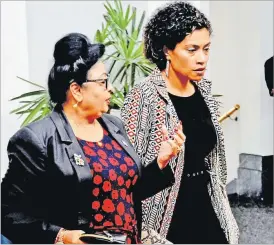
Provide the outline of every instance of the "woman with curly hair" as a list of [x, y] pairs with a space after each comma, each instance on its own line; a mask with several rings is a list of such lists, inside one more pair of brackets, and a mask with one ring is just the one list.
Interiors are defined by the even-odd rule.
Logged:
[[223, 243], [237, 243], [239, 234], [238, 227], [231, 210], [225, 189], [227, 177], [226, 160], [223, 133], [218, 120], [218, 103], [211, 94], [211, 82], [203, 78], [208, 61], [212, 29], [209, 21], [204, 14], [187, 2], [172, 2], [157, 10], [146, 25], [144, 33], [145, 56], [158, 66], [143, 82], [136, 85], [127, 96], [121, 114], [129, 137], [144, 165], [148, 164], [158, 153], [160, 144], [163, 140], [161, 133], [161, 125], [165, 124], [170, 133], [174, 131], [177, 124], [181, 120], [186, 140], [179, 154], [169, 161], [175, 176], [175, 184], [143, 202], [143, 240], [147, 242], [160, 242], [155, 234], [155, 230], [162, 237], [174, 243]]

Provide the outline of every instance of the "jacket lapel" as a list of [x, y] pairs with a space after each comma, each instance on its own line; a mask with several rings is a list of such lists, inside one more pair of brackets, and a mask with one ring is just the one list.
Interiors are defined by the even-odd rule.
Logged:
[[179, 123], [179, 119], [176, 112], [175, 108], [168, 94], [167, 90], [166, 83], [159, 69], [157, 68], [156, 67], [151, 76], [151, 80], [160, 96], [163, 98], [166, 103], [166, 111], [168, 122], [167, 120], [168, 125], [166, 126], [170, 126], [170, 130], [173, 131], [173, 130], [177, 125]]
[[[60, 110], [59, 111], [56, 107], [50, 116], [57, 129], [58, 133], [60, 137], [61, 143], [65, 144], [65, 147], [64, 147], [72, 166], [74, 169], [78, 177], [79, 182], [82, 183], [90, 183], [92, 179], [90, 168], [86, 160], [86, 158], [81, 148], [65, 115], [60, 108]], [[79, 164], [79, 163], [83, 163], [84, 164]]]
[[[219, 107], [218, 103], [214, 98], [211, 93], [211, 85], [212, 85], [210, 81], [204, 78], [201, 82], [197, 83], [198, 89], [199, 89], [204, 100], [209, 110], [211, 116], [211, 120], [214, 126], [216, 135], [217, 137], [217, 144], [215, 148], [216, 149], [224, 150], [224, 145], [223, 140], [220, 140], [223, 138], [222, 131], [217, 115], [218, 115], [218, 107]], [[214, 164], [215, 164], [214, 161], [207, 161], [207, 164], [210, 169], [212, 169]], [[219, 161], [223, 161], [220, 158]], [[226, 166], [225, 162], [223, 165]], [[212, 152], [217, 152], [213, 150]]]
[[108, 131], [112, 136], [121, 146], [129, 155], [134, 161], [137, 165], [139, 171], [139, 175], [141, 175], [142, 171], [141, 170], [141, 164], [140, 160], [133, 147], [126, 136], [125, 134], [125, 136], [122, 134], [120, 129], [110, 120], [105, 116], [103, 115], [99, 120], [99, 121], [104, 123], [108, 130]]
[[[84, 182], [86, 183], [91, 181], [92, 177], [89, 166], [86, 160], [86, 158], [70, 125], [65, 115], [61, 109], [56, 108], [50, 116], [56, 127], [62, 143], [66, 145], [65, 147], [66, 151], [71, 163], [77, 174], [79, 182]], [[135, 152], [134, 149], [127, 138], [126, 138], [121, 134], [121, 130], [111, 121], [107, 117], [103, 115], [99, 120], [99, 122], [103, 122], [112, 136], [114, 138], [136, 163], [141, 176], [141, 163], [139, 158]], [[84, 162], [81, 164], [77, 163], [77, 159]]]
[[160, 71], [158, 68], [155, 68], [151, 75], [150, 75], [152, 83], [153, 83], [156, 88], [157, 92], [159, 93], [161, 97], [163, 97], [166, 101], [167, 103], [169, 100], [169, 98], [166, 86], [165, 80], [164, 80]]

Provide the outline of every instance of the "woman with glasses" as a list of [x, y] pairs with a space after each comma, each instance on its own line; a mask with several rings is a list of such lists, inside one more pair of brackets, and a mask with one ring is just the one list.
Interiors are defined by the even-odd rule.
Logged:
[[31, 124], [21, 129], [10, 139], [8, 147], [9, 167], [1, 185], [2, 195], [2, 234], [14, 243], [57, 243], [80, 244], [87, 240], [80, 238], [83, 233], [96, 234], [104, 234], [108, 237], [119, 239], [123, 243], [140, 243], [140, 235], [141, 201], [172, 184], [174, 179], [172, 172], [167, 163], [172, 157], [176, 156], [184, 140], [181, 125], [177, 125], [177, 132], [168, 136], [167, 129], [163, 126], [162, 133], [165, 139], [161, 146], [158, 156], [146, 167], [142, 167], [139, 159], [127, 137], [121, 120], [111, 115], [105, 114], [109, 109], [111, 94], [111, 86], [108, 82], [108, 76], [105, 66], [100, 60], [104, 52], [104, 44], [91, 44], [88, 38], [81, 34], [73, 33], [65, 36], [56, 43], [54, 53], [55, 62], [49, 74], [48, 85], [50, 98], [56, 105], [52, 113], [47, 117]]

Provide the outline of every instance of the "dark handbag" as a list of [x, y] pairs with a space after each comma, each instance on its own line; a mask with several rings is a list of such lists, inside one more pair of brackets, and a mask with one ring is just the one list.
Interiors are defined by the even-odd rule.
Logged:
[[126, 244], [126, 241], [127, 235], [124, 234], [114, 233], [107, 231], [103, 231], [101, 232], [96, 232], [92, 234], [86, 233], [85, 233], [80, 236], [80, 240], [81, 240], [86, 243], [95, 244], [103, 244], [107, 243], [114, 244]]

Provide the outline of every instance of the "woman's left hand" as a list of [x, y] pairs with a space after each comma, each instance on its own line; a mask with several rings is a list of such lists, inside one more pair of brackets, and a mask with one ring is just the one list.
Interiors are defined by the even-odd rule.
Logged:
[[175, 129], [175, 133], [172, 137], [172, 139], [169, 137], [167, 129], [165, 125], [163, 125], [162, 132], [164, 141], [162, 142], [158, 155], [157, 162], [160, 169], [162, 169], [166, 167], [170, 159], [175, 156], [180, 152], [185, 141], [186, 137], [183, 132], [182, 124], [181, 121]]

